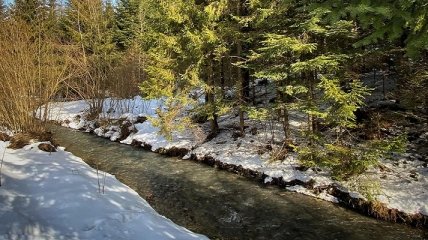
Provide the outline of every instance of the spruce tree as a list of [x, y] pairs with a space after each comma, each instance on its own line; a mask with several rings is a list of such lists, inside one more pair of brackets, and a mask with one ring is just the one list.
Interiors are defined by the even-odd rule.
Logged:
[[2, 0], [0, 0], [0, 20], [3, 20], [6, 13], [6, 6], [4, 5], [4, 1]]
[[[190, 52], [191, 44], [187, 41], [189, 36], [188, 29], [190, 26], [190, 14], [195, 6], [191, 1], [175, 1], [169, 0], [161, 2], [152, 0], [143, 2], [145, 11], [144, 22], [150, 23], [146, 27], [145, 31], [147, 36], [143, 41], [143, 45], [147, 51], [148, 61], [145, 70], [147, 74], [147, 79], [142, 83], [141, 87], [142, 91], [146, 98], [153, 99], [165, 99], [164, 103], [165, 107], [157, 110], [158, 118], [151, 121], [160, 128], [160, 132], [167, 137], [171, 137], [172, 130], [178, 127], [184, 128], [186, 118], [182, 119], [181, 124], [173, 122], [189, 102], [190, 84], [190, 76], [195, 76], [191, 70], [192, 65], [194, 62], [192, 53]], [[185, 48], [189, 48], [186, 52]]]
[[14, 5], [12, 7], [12, 12], [14, 16], [23, 20], [27, 22], [28, 23], [34, 23], [38, 18], [37, 14], [39, 11], [42, 6], [43, 8], [43, 2], [40, 0], [16, 0]]
[[364, 32], [365, 37], [356, 43], [355, 46], [363, 46], [375, 43], [380, 43], [384, 40], [389, 41], [389, 45], [405, 46], [409, 56], [414, 57], [421, 56], [421, 51], [428, 51], [428, 20], [425, 18], [428, 7], [425, 0], [397, 0], [364, 1], [352, 0], [343, 1], [333, 0], [328, 0], [321, 3], [315, 3], [312, 8], [322, 8], [328, 11], [326, 18], [332, 22], [344, 19], [351, 19], [357, 21], [359, 26]]
[[138, 35], [138, 33], [140, 30], [140, 2], [142, 1], [136, 0], [119, 0], [117, 4], [116, 11], [116, 23], [117, 29], [114, 36], [114, 39], [117, 45], [120, 50], [124, 50], [130, 47]]
[[[146, 70], [149, 78], [142, 85], [143, 92], [150, 98], [166, 97], [168, 99], [175, 99], [167, 102], [169, 111], [178, 113], [180, 108], [196, 102], [189, 97], [190, 93], [197, 88], [203, 89], [206, 96], [206, 104], [195, 109], [193, 114], [204, 116], [211, 121], [211, 133], [216, 134], [218, 130], [217, 116], [229, 108], [222, 101], [221, 91], [217, 86], [223, 70], [221, 66], [227, 51], [225, 39], [224, 19], [230, 12], [228, 1], [209, 1], [197, 2], [186, 0], [182, 1], [168, 1], [160, 4], [155, 0], [143, 9], [151, 9], [145, 13], [146, 30], [145, 46], [149, 46], [148, 51], [149, 60]], [[166, 121], [161, 121], [165, 126], [163, 133], [169, 132], [167, 125], [172, 125]], [[160, 112], [164, 117], [169, 115], [165, 112]]]
[[[335, 171], [336, 176], [348, 176], [361, 171], [378, 160], [373, 158], [365, 158], [364, 152], [357, 149], [348, 149], [347, 142], [349, 130], [356, 127], [354, 112], [364, 104], [364, 100], [370, 90], [364, 86], [357, 75], [352, 71], [352, 67], [358, 57], [353, 46], [359, 39], [354, 27], [354, 22], [347, 20], [339, 20], [333, 23], [328, 21], [324, 18], [329, 12], [322, 8], [312, 8], [310, 3], [283, 2], [272, 6], [270, 1], [254, 1], [252, 6], [257, 8], [255, 12], [254, 20], [259, 28], [265, 29], [270, 33], [262, 34], [263, 38], [261, 45], [249, 58], [249, 65], [256, 70], [256, 77], [268, 79], [274, 81], [278, 92], [275, 107], [282, 113], [287, 113], [291, 109], [306, 113], [307, 118], [306, 131], [303, 132], [307, 141], [296, 148], [302, 161], [306, 165], [320, 165], [330, 167]], [[364, 155], [364, 157], [347, 160], [346, 154]], [[320, 124], [330, 130], [321, 132]], [[318, 155], [323, 152], [329, 152], [325, 158]], [[362, 158], [366, 159], [360, 165], [356, 164]], [[285, 114], [283, 120], [286, 126], [288, 121]], [[289, 136], [284, 126], [285, 138]], [[358, 165], [362, 167], [357, 170], [353, 169]]]

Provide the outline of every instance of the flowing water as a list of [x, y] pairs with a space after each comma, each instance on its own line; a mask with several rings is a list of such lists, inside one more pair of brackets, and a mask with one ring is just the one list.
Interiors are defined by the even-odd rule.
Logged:
[[196, 232], [204, 234], [213, 239], [370, 239], [428, 239], [428, 234], [426, 230], [416, 229], [403, 225], [384, 222], [369, 218], [331, 203], [303, 195], [286, 191], [277, 187], [264, 186], [246, 178], [194, 162], [168, 157], [116, 143], [88, 134], [60, 127], [52, 126], [54, 136], [58, 143], [74, 154], [82, 158], [89, 164], [93, 166], [97, 165], [102, 170], [113, 174], [121, 181], [135, 190], [144, 198], [161, 214], [171, 219], [176, 223]]

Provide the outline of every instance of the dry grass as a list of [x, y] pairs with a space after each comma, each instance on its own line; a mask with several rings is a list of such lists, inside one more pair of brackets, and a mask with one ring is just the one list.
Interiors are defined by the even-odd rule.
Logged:
[[57, 146], [54, 141], [50, 132], [42, 131], [44, 132], [19, 133], [15, 135], [10, 139], [10, 143], [8, 147], [8, 148], [13, 149], [19, 149], [24, 147], [25, 146], [30, 144], [32, 140], [37, 141], [41, 141], [45, 142], [47, 141], [51, 142], [53, 146]]

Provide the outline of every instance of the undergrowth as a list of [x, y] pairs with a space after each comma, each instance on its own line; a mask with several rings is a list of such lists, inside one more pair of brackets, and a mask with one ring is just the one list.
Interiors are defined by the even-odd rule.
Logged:
[[370, 141], [364, 144], [357, 145], [353, 145], [341, 143], [316, 144], [300, 147], [296, 147], [299, 157], [300, 162], [307, 167], [321, 167], [329, 169], [334, 180], [346, 180], [353, 176], [354, 176], [364, 173], [368, 168], [378, 165], [381, 158], [390, 158], [393, 153], [402, 153], [406, 150], [407, 140], [405, 134], [391, 139], [377, 140]]

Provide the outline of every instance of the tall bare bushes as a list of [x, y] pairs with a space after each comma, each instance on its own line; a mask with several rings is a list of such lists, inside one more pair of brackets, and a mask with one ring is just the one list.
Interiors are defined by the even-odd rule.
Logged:
[[[38, 108], [44, 104], [48, 104], [51, 99], [57, 92], [62, 83], [72, 75], [71, 67], [72, 63], [69, 54], [70, 48], [60, 44], [38, 29], [21, 20], [11, 18], [0, 23], [0, 124], [16, 132], [39, 132], [44, 130], [43, 123], [35, 118], [35, 114]], [[46, 117], [48, 108], [44, 108], [47, 109], [38, 117]]]
[[101, 112], [103, 105], [104, 98], [108, 95], [108, 91], [110, 83], [110, 74], [114, 61], [116, 57], [114, 53], [113, 32], [112, 26], [113, 22], [113, 12], [109, 13], [103, 1], [99, 0], [70, 0], [66, 13], [66, 25], [68, 36], [71, 42], [79, 46], [79, 55], [75, 58], [80, 60], [78, 63], [80, 75], [69, 82], [68, 86], [83, 99], [87, 100], [90, 107], [90, 113], [94, 118]]

